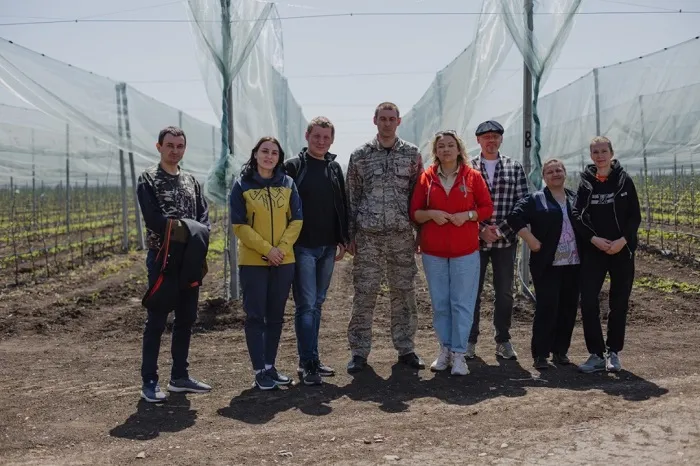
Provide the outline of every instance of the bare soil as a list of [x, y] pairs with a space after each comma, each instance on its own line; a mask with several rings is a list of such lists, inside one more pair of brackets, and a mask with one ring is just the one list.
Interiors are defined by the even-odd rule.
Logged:
[[[145, 314], [140, 303], [145, 287], [144, 253], [114, 256], [33, 285], [0, 291], [0, 464], [271, 464], [275, 463], [362, 464], [700, 464], [700, 358], [695, 357], [700, 341], [700, 295], [691, 289], [700, 285], [700, 272], [654, 254], [639, 253], [637, 264], [638, 285], [633, 292], [625, 350], [621, 354], [625, 370], [618, 374], [581, 375], [571, 365], [539, 372], [532, 368], [528, 350], [533, 306], [523, 298], [517, 299], [512, 331], [520, 361], [497, 361], [489, 329], [492, 289], [486, 287], [478, 358], [469, 364], [471, 374], [460, 378], [424, 371], [416, 372], [397, 364], [389, 335], [388, 296], [381, 296], [376, 310], [371, 369], [353, 378], [344, 371], [349, 356], [346, 332], [352, 298], [351, 258], [338, 263], [324, 313], [320, 343], [322, 358], [338, 372], [321, 387], [296, 386], [265, 393], [253, 389], [239, 306], [221, 301], [223, 281], [220, 260], [210, 260], [211, 272], [205, 281], [190, 359], [192, 375], [213, 384], [214, 390], [206, 395], [172, 395], [162, 407], [138, 401], [141, 334]], [[437, 350], [426, 286], [422, 276], [418, 278], [419, 326], [416, 349], [429, 365]], [[297, 360], [290, 299], [277, 368], [294, 376]], [[160, 360], [163, 385], [168, 385], [170, 329], [164, 334]], [[579, 322], [570, 355], [577, 364], [587, 357]], [[656, 289], [654, 283], [662, 280], [680, 285]]]

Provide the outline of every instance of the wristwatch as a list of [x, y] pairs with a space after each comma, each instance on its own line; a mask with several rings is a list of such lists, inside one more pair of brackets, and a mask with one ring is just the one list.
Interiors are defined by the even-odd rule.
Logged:
[[468, 211], [468, 220], [470, 221], [474, 219], [474, 211], [470, 211], [472, 210]]

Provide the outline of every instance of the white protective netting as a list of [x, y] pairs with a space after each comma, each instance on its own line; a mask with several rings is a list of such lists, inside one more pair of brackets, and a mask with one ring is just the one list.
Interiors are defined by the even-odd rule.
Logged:
[[[140, 92], [132, 87], [50, 58], [0, 38], [0, 82], [8, 89], [35, 108], [31, 109], [4, 105], [0, 114], [0, 167], [7, 175], [20, 179], [31, 177], [32, 155], [37, 172], [36, 178], [47, 183], [54, 183], [65, 178], [65, 158], [69, 159], [70, 171], [92, 180], [119, 183], [119, 177], [109, 177], [113, 172], [119, 173], [118, 150], [133, 151], [136, 173], [160, 159], [155, 147], [159, 130], [170, 125], [179, 125], [186, 131], [188, 146], [183, 166], [200, 179], [204, 179], [216, 157], [219, 145], [218, 129]], [[126, 132], [127, 114], [130, 133], [129, 139]], [[118, 94], [118, 88], [125, 91]]]
[[[288, 156], [302, 147], [304, 142], [303, 136], [306, 123], [301, 109], [290, 92], [287, 80], [283, 74], [283, 48], [281, 24], [275, 4], [253, 0], [188, 0], [188, 11], [192, 24], [192, 31], [198, 46], [200, 67], [212, 107], [221, 122], [222, 150], [207, 180], [206, 191], [209, 197], [221, 203], [225, 203], [231, 178], [246, 160], [258, 139], [263, 136], [277, 136]], [[229, 120], [228, 104], [229, 90], [232, 107]], [[232, 141], [228, 142], [228, 130], [230, 124]]]

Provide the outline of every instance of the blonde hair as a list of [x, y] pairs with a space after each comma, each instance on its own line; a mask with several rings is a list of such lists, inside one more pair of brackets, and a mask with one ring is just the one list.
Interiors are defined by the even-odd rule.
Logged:
[[589, 148], [592, 148], [594, 145], [602, 143], [607, 143], [608, 146], [611, 153], [614, 153], [611, 141], [607, 137], [601, 136], [597, 136], [592, 139], [590, 143]]
[[464, 144], [462, 140], [455, 131], [451, 130], [444, 131], [439, 131], [434, 135], [431, 146], [432, 146], [431, 153], [431, 161], [434, 165], [438, 165], [441, 163], [437, 157], [437, 144], [439, 140], [443, 137], [447, 136], [451, 137], [456, 141], [458, 148], [459, 152], [458, 157], [458, 163], [467, 164], [468, 160], [467, 152]]
[[548, 167], [546, 166], [556, 163], [560, 164], [564, 170], [565, 174], [566, 172], [566, 168], [563, 162], [560, 160], [556, 158], [548, 158], [542, 165], [542, 176], [544, 176], [545, 169]]

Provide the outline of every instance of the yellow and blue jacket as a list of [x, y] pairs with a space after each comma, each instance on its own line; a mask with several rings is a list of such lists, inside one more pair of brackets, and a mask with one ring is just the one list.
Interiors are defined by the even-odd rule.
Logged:
[[279, 166], [271, 179], [264, 179], [255, 171], [251, 175], [239, 177], [233, 185], [230, 198], [230, 216], [233, 232], [238, 239], [239, 249], [238, 265], [269, 266], [265, 256], [275, 246], [285, 253], [283, 264], [295, 263], [293, 247], [300, 233], [302, 225], [302, 207], [295, 183]]

